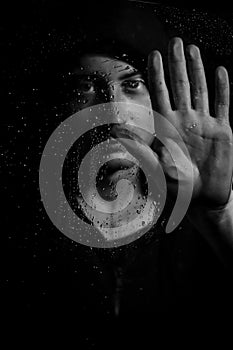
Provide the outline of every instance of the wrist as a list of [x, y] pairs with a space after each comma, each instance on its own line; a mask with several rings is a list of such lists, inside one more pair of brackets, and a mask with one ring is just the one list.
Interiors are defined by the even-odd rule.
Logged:
[[232, 232], [233, 224], [233, 191], [231, 191], [228, 201], [225, 205], [217, 206], [209, 206], [205, 204], [191, 205], [187, 214], [189, 219], [197, 228], [201, 229], [201, 231], [206, 229], [212, 231], [213, 229], [222, 231], [229, 230]]
[[216, 206], [206, 206], [205, 209], [206, 213], [210, 215], [219, 215], [230, 212], [231, 213], [233, 213], [233, 190], [231, 190], [231, 191], [228, 198], [227, 202], [225, 204]]
[[228, 196], [227, 200], [222, 204], [217, 204], [213, 202], [200, 198], [192, 200], [189, 207], [189, 211], [193, 211], [212, 212], [224, 212], [229, 206], [233, 205], [233, 190], [231, 189]]

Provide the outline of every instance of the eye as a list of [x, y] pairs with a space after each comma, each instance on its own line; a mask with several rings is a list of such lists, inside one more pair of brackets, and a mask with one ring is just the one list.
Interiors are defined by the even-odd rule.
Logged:
[[85, 79], [80, 79], [77, 84], [77, 88], [78, 92], [84, 93], [86, 94], [90, 94], [95, 92], [95, 83], [91, 80], [87, 78], [83, 78]]
[[132, 91], [134, 91], [138, 92], [144, 89], [145, 87], [145, 82], [144, 80], [140, 78], [141, 79], [131, 79], [125, 80], [122, 84], [125, 88], [126, 90], [134, 92]]

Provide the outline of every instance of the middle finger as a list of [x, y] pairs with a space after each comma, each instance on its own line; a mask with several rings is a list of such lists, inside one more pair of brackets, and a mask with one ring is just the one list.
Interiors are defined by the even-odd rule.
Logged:
[[168, 57], [171, 86], [172, 90], [174, 103], [176, 108], [182, 110], [186, 110], [191, 108], [190, 87], [186, 66], [186, 62], [184, 54], [183, 43], [180, 38], [173, 38], [169, 43]]

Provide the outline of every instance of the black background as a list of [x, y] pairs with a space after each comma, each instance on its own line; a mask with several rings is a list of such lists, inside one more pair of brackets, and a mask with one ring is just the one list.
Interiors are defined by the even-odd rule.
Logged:
[[[35, 0], [22, 2], [10, 1], [1, 5], [0, 20], [0, 35], [1, 55], [0, 59], [1, 81], [1, 115], [0, 119], [1, 135], [1, 202], [2, 206], [1, 215], [1, 266], [3, 270], [0, 277], [1, 299], [1, 310], [12, 319], [21, 319], [23, 313], [30, 309], [30, 304], [37, 303], [40, 308], [40, 299], [46, 298], [47, 288], [53, 284], [53, 277], [58, 266], [62, 277], [62, 284], [72, 285], [71, 280], [75, 281], [76, 261], [76, 244], [71, 243], [69, 239], [62, 236], [49, 221], [41, 202], [38, 187], [38, 173], [40, 156], [46, 141], [51, 133], [64, 116], [59, 115], [56, 110], [52, 110], [53, 119], [47, 110], [51, 111], [53, 102], [52, 95], [44, 95], [40, 90], [40, 63], [46, 51], [39, 52], [47, 33], [48, 17], [59, 11], [59, 6], [64, 6], [63, 1], [49, 1]], [[188, 2], [184, 3], [167, 1], [167, 4], [175, 7], [167, 12], [180, 35], [184, 34], [188, 27], [194, 42], [204, 51], [203, 61], [208, 67], [208, 83], [213, 86], [214, 82], [214, 70], [218, 64], [225, 65], [229, 71], [231, 87], [231, 97], [233, 93], [233, 12], [230, 7], [230, 2], [221, 1], [221, 6], [216, 2], [209, 5], [202, 2]], [[198, 13], [201, 30], [197, 31], [198, 20], [193, 19], [188, 25], [183, 13]], [[64, 5], [77, 11], [82, 7], [82, 2], [66, 1]], [[208, 25], [204, 26], [205, 18], [216, 19], [214, 32]], [[82, 247], [83, 265], [87, 263], [89, 248]], [[39, 293], [38, 302], [33, 299], [35, 288]], [[219, 36], [214, 34], [223, 31], [225, 32]], [[62, 259], [67, 261], [64, 269]], [[35, 106], [40, 106], [39, 111]], [[200, 20], [203, 14], [203, 21]]]

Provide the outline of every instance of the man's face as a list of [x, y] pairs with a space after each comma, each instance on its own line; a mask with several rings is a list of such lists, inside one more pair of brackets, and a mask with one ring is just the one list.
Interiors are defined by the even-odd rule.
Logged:
[[[69, 100], [74, 119], [79, 129], [84, 131], [74, 150], [71, 154], [69, 166], [73, 164], [73, 168], [68, 172], [69, 179], [67, 187], [71, 189], [68, 194], [71, 203], [78, 203], [78, 208], [108, 240], [122, 238], [144, 229], [152, 222], [155, 210], [155, 204], [151, 199], [147, 200], [148, 186], [145, 170], [137, 156], [133, 156], [123, 145], [120, 140], [125, 136], [131, 138], [133, 146], [137, 147], [138, 138], [150, 146], [152, 141], [154, 129], [154, 118], [151, 103], [150, 96], [143, 77], [141, 73], [129, 64], [120, 60], [103, 55], [92, 54], [83, 56], [72, 71], [71, 78], [72, 96]], [[77, 185], [78, 181], [78, 191], [74, 190], [70, 183]]]
[[[71, 102], [73, 112], [97, 105], [107, 103], [124, 102], [121, 112], [113, 112], [109, 118], [108, 123], [116, 123], [124, 127], [130, 126], [141, 127], [133, 130], [149, 145], [148, 133], [142, 131], [143, 129], [153, 131], [154, 127], [153, 116], [150, 97], [145, 81], [141, 73], [132, 66], [127, 63], [117, 59], [108, 57], [104, 55], [94, 54], [89, 54], [81, 57], [80, 62], [74, 70], [73, 74], [75, 86], [73, 98]], [[114, 181], [114, 175], [119, 181], [119, 172], [116, 177], [116, 173], [124, 168], [124, 170], [131, 168], [133, 163], [135, 164], [135, 160], [122, 144], [115, 139], [115, 144], [109, 150], [110, 156], [107, 168], [105, 168], [105, 178], [108, 177], [110, 181]], [[138, 105], [145, 107], [145, 113], [136, 113], [140, 108]]]

